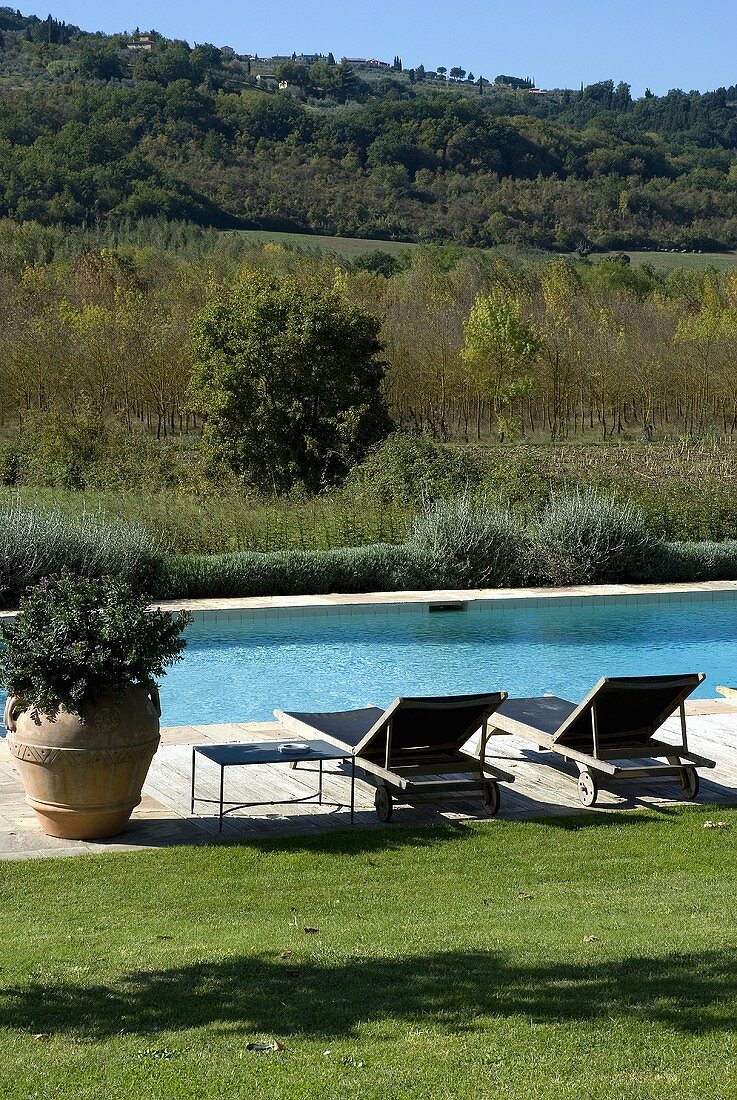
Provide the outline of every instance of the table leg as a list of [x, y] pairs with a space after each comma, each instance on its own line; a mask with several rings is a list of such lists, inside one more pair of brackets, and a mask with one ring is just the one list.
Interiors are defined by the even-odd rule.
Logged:
[[320, 758], [319, 765], [319, 804], [322, 805], [323, 779], [323, 762]]
[[194, 814], [194, 805], [195, 799], [194, 795], [195, 791], [195, 763], [196, 755], [194, 747], [192, 750], [192, 765], [191, 788], [191, 798], [190, 813]]
[[351, 790], [350, 813], [350, 823], [354, 824], [355, 793], [355, 756], [351, 756]]
[[220, 771], [220, 790], [219, 797], [220, 801], [219, 808], [219, 832], [222, 833], [223, 823], [224, 799], [224, 765], [221, 764]]

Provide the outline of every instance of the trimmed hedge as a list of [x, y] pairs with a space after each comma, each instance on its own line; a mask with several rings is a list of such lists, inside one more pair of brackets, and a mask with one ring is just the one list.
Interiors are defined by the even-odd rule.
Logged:
[[[442, 574], [437, 559], [408, 545], [377, 544], [369, 546], [328, 551], [282, 551], [270, 553], [247, 552], [217, 555], [188, 555], [172, 556], [161, 561], [155, 577], [153, 595], [160, 599], [274, 596], [418, 590], [461, 587], [502, 587], [512, 584], [543, 585], [550, 582], [546, 576], [528, 574], [524, 580], [513, 579], [506, 573], [495, 578], [484, 575], [459, 575], [457, 560], [450, 561], [448, 573]], [[637, 577], [617, 575], [601, 576], [602, 563], [595, 583], [604, 580], [661, 583], [712, 580], [737, 580], [737, 541], [721, 543], [664, 543], [656, 546], [646, 566]]]
[[656, 549], [645, 579], [653, 583], [712, 581], [721, 580], [737, 580], [737, 541], [732, 540], [723, 542], [674, 542], [660, 544]]
[[269, 553], [244, 552], [218, 555], [180, 555], [163, 559], [157, 571], [154, 594], [160, 598], [194, 598], [276, 596], [423, 589], [432, 584], [430, 564], [425, 556], [404, 545], [377, 544], [369, 546], [322, 551], [280, 551]]

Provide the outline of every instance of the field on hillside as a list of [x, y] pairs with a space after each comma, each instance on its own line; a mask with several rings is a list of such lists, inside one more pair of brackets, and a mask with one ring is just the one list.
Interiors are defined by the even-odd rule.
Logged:
[[[731, 252], [705, 253], [672, 251], [651, 251], [630, 251], [626, 253], [633, 263], [645, 263], [651, 265], [654, 269], [665, 273], [682, 268], [694, 268], [701, 269], [711, 267], [721, 271], [737, 268], [737, 253]], [[594, 262], [600, 261], [610, 256], [621, 253], [607, 253], [593, 254], [588, 258]]]
[[[358, 255], [379, 249], [396, 257], [419, 246], [415, 243], [383, 240], [280, 232], [265, 230], [238, 230], [227, 232], [252, 241], [259, 246], [269, 242], [284, 248], [294, 248], [306, 251], [317, 250], [323, 253], [332, 253], [349, 260]], [[626, 253], [634, 263], [648, 263], [656, 270], [667, 272], [678, 268], [689, 267], [695, 268], [714, 267], [721, 270], [737, 267], [737, 252], [708, 253], [650, 250], [646, 251], [630, 251]], [[622, 253], [602, 252], [589, 255], [590, 261], [597, 262]], [[556, 253], [534, 252], [535, 256], [542, 259], [555, 257]], [[515, 250], [505, 245], [500, 251], [507, 256]], [[529, 249], [524, 249], [523, 256], [528, 259], [531, 253]], [[566, 253], [569, 258], [576, 259], [575, 254]], [[495, 249], [484, 249], [487, 253]]]
[[323, 253], [333, 253], [347, 259], [378, 249], [395, 256], [418, 247], [415, 243], [358, 238], [334, 237], [301, 233], [289, 233], [261, 230], [239, 230], [227, 232], [252, 241], [259, 246], [270, 243], [286, 248], [295, 248], [305, 251], [318, 250]]

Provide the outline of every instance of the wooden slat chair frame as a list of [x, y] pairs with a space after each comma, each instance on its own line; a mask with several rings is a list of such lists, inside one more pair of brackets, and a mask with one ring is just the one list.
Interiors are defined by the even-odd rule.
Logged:
[[[481, 695], [438, 697], [399, 697], [384, 710], [370, 706], [357, 711], [316, 713], [294, 713], [275, 710], [273, 715], [289, 732], [309, 738], [317, 737], [353, 751], [357, 769], [367, 774], [376, 788], [376, 810], [382, 820], [390, 820], [393, 799], [408, 803], [480, 796], [487, 814], [497, 813], [500, 803], [498, 782], [514, 782], [513, 774], [490, 763], [487, 757], [490, 717], [507, 697], [506, 691]], [[464, 710], [471, 712], [468, 721], [456, 729], [454, 736], [444, 740], [434, 738], [424, 745], [420, 717], [416, 745], [397, 745], [395, 729], [407, 713], [428, 711], [436, 719], [447, 711], [460, 718]], [[464, 751], [462, 747], [480, 729], [480, 755]], [[340, 735], [341, 719], [345, 725], [345, 733]]]
[[[685, 700], [705, 678], [703, 673], [682, 676], [602, 677], [578, 705], [553, 697], [525, 700], [509, 700], [507, 715], [503, 707], [494, 714], [492, 733], [511, 734], [573, 761], [579, 769], [579, 795], [584, 805], [594, 805], [598, 794], [598, 777], [610, 782], [637, 780], [677, 779], [685, 796], [691, 800], [698, 795], [698, 775], [695, 768], [714, 768], [716, 762], [690, 751], [688, 744]], [[634, 700], [648, 701], [648, 693], [665, 692], [668, 701], [648, 717], [641, 727], [627, 727], [616, 737], [609, 731], [603, 735], [601, 719], [608, 695], [631, 693]], [[515, 704], [544, 705], [548, 702], [572, 708], [553, 733], [514, 717]], [[674, 744], [656, 739], [655, 733], [677, 710], [680, 718], [681, 744]], [[591, 751], [586, 751], [581, 744], [590, 737]], [[668, 763], [638, 763], [642, 761], [655, 761], [663, 757]]]

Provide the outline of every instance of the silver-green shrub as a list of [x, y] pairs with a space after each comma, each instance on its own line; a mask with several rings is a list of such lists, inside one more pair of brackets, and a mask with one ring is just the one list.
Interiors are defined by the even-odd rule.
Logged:
[[0, 523], [3, 533], [0, 543], [0, 602], [6, 607], [15, 605], [25, 590], [43, 577], [66, 570], [84, 577], [114, 576], [144, 588], [149, 585], [160, 551], [155, 539], [141, 526], [119, 520], [101, 513], [84, 513], [73, 518], [57, 510], [34, 508], [14, 502], [0, 504]]
[[528, 529], [532, 552], [531, 573], [537, 583], [563, 585], [642, 580], [650, 575], [659, 540], [651, 533], [644, 515], [636, 506], [592, 489], [583, 489], [573, 493], [552, 497]]
[[518, 520], [504, 507], [483, 500], [476, 500], [465, 494], [454, 498], [425, 504], [422, 513], [414, 520], [406, 545], [425, 556], [431, 564], [431, 587], [463, 588], [468, 587], [507, 587], [523, 583], [527, 573], [529, 553], [526, 535]]

